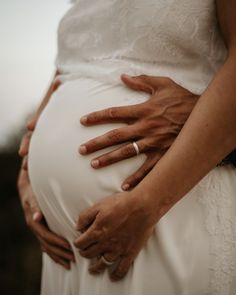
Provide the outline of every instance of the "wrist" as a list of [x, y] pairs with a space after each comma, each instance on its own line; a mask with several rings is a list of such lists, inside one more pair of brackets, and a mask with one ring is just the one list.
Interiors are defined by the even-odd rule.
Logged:
[[130, 197], [133, 201], [131, 202], [136, 205], [143, 213], [145, 220], [151, 224], [154, 225], [176, 204], [179, 199], [177, 195], [170, 190], [164, 188], [156, 183], [155, 185], [148, 183], [142, 182], [134, 188], [130, 193]]
[[138, 188], [134, 188], [130, 193], [130, 194], [129, 198], [131, 202], [130, 203], [134, 212], [140, 212], [137, 214], [141, 214], [142, 218], [142, 219], [148, 226], [152, 226], [156, 224], [159, 220], [161, 217], [162, 208], [158, 202], [158, 196], [156, 195], [154, 199], [154, 197], [151, 193], [151, 192], [143, 190]]

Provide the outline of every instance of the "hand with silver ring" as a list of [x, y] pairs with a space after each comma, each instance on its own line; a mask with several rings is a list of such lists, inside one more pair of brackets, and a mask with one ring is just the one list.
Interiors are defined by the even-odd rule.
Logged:
[[138, 154], [139, 156], [140, 152], [139, 148], [136, 142], [131, 143], [133, 144], [134, 149], [136, 153], [137, 156]]
[[101, 254], [101, 259], [104, 264], [108, 266], [109, 266], [113, 265], [116, 261], [108, 261], [103, 254], [102, 256]]
[[104, 167], [127, 158], [135, 156], [139, 153], [145, 153], [147, 157], [144, 163], [138, 170], [123, 181], [122, 190], [128, 190], [137, 185], [149, 172], [160, 159], [172, 144], [178, 135], [189, 116], [199, 97], [176, 83], [171, 79], [164, 77], [155, 77], [142, 75], [135, 77], [131, 77], [126, 75], [122, 75], [121, 79], [127, 87], [133, 90], [145, 92], [151, 96], [143, 103], [120, 107], [114, 107], [91, 113], [81, 118], [81, 125], [89, 126], [100, 124], [120, 122], [128, 124], [127, 126], [112, 130], [81, 145], [78, 151], [83, 155], [89, 154], [104, 148], [122, 143], [124, 144], [117, 148], [92, 160], [91, 166], [96, 169]]
[[[150, 203], [148, 199], [143, 197], [143, 194], [136, 195], [135, 189], [129, 192], [123, 192], [107, 197], [80, 213], [77, 230], [82, 231], [86, 229], [82, 235], [75, 239], [74, 244], [79, 251], [80, 255], [91, 260], [89, 271], [95, 274], [99, 273], [107, 269], [112, 280], [121, 280], [132, 266], [134, 260], [140, 251], [144, 246], [151, 235], [156, 224], [156, 208]], [[97, 258], [102, 252], [104, 257]]]
[[111, 254], [109, 254], [109, 258], [106, 256], [108, 256], [107, 252], [106, 254], [100, 255], [94, 258], [90, 259], [89, 273], [94, 274], [94, 275], [102, 273], [106, 268], [110, 272], [114, 271], [114, 270], [117, 266], [119, 264], [120, 258], [115, 255]]

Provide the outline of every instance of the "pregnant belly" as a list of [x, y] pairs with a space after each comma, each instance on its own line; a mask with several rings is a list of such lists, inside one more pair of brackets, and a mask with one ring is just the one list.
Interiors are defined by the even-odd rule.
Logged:
[[59, 88], [52, 96], [50, 101], [41, 116], [31, 140], [29, 155], [29, 172], [30, 178], [35, 195], [50, 227], [59, 234], [62, 234], [68, 238], [74, 236], [74, 226], [82, 210], [90, 206], [105, 197], [121, 191], [121, 184], [124, 179], [133, 172], [144, 162], [145, 158], [144, 154], [128, 159], [98, 170], [93, 169], [90, 165], [90, 161], [95, 157], [114, 148], [107, 148], [87, 156], [83, 156], [78, 153], [78, 149], [81, 144], [112, 129], [124, 126], [124, 123], [109, 124], [85, 127], [80, 124], [80, 117], [90, 112], [113, 106], [117, 106], [133, 104], [142, 102], [147, 99], [144, 94], [132, 91], [122, 85], [111, 86], [91, 79], [80, 79], [67, 82], [59, 87]]

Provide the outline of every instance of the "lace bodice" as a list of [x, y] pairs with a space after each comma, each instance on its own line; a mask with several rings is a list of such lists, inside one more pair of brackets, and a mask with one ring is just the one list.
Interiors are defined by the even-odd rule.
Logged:
[[119, 77], [120, 73], [135, 74], [149, 74], [158, 76], [168, 76], [195, 93], [201, 93], [205, 88], [226, 57], [226, 50], [218, 29], [214, 0], [146, 0], [76, 0], [71, 8], [61, 20], [58, 31], [58, 54], [56, 60], [56, 66], [63, 73], [62, 79], [71, 79], [79, 76], [90, 77], [119, 83]]

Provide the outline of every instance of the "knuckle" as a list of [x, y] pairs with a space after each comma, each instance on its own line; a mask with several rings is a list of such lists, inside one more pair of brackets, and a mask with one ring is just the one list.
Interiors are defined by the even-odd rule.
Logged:
[[99, 232], [101, 231], [95, 230], [91, 232], [90, 235], [90, 240], [97, 240], [99, 237], [101, 233]]
[[102, 272], [102, 270], [96, 267], [90, 267], [89, 269], [89, 273], [93, 275], [96, 275]]
[[148, 79], [148, 76], [144, 74], [140, 75], [137, 77], [145, 81]]
[[113, 142], [119, 142], [121, 138], [121, 135], [119, 131], [115, 129], [116, 130], [111, 130], [108, 134], [108, 139]]
[[121, 149], [121, 155], [124, 157], [129, 157], [129, 156], [134, 154], [134, 148], [132, 144], [131, 145], [127, 145]]
[[153, 119], [155, 118], [150, 118], [146, 123], [146, 129], [152, 132], [156, 132], [155, 131], [159, 125], [160, 124], [159, 120]]
[[96, 217], [96, 227], [95, 232], [100, 231], [98, 230], [103, 230], [105, 226], [105, 222], [106, 216], [105, 214], [100, 214], [100, 215]]
[[[140, 105], [137, 109], [137, 113], [139, 117], [144, 118], [148, 116], [148, 115], [153, 113], [155, 109], [154, 109], [151, 101], [147, 101], [141, 104]], [[145, 127], [145, 122], [146, 122], [145, 120], [141, 122], [139, 126], [142, 127], [144, 125]]]
[[104, 224], [104, 215], [101, 213], [97, 215], [96, 218], [96, 224], [97, 228], [99, 228], [103, 226]]
[[78, 222], [81, 226], [82, 224], [82, 226], [87, 224], [87, 219], [85, 214], [83, 213], [81, 213], [79, 217]]
[[94, 275], [101, 273], [105, 270], [105, 268], [103, 264], [96, 263], [96, 264], [92, 266], [89, 268], [89, 272], [92, 274], [96, 274]]
[[115, 118], [116, 118], [117, 112], [117, 108], [113, 107], [112, 108], [108, 108], [107, 111], [107, 116], [112, 119]]
[[164, 81], [168, 84], [172, 84], [174, 82], [171, 78], [167, 77], [164, 77]]
[[82, 257], [90, 259], [91, 257], [92, 259], [91, 253], [88, 251], [81, 251], [79, 252]]

